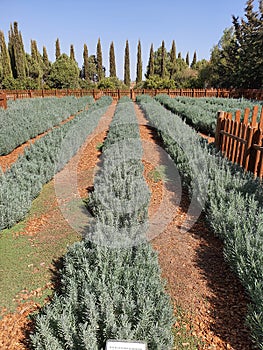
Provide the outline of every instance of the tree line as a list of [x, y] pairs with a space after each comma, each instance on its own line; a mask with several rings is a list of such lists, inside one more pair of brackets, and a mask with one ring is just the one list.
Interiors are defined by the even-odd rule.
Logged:
[[[196, 50], [190, 63], [189, 51], [184, 58], [180, 51], [177, 55], [175, 40], [168, 51], [163, 40], [161, 46], [155, 50], [152, 43], [150, 49], [148, 62], [144, 80], [143, 78], [141, 41], [138, 41], [137, 50], [136, 77], [135, 88], [202, 88], [206, 87], [227, 88], [235, 87], [254, 88], [263, 88], [263, 0], [259, 1], [258, 11], [254, 8], [254, 0], [247, 0], [245, 10], [245, 18], [232, 17], [232, 26], [226, 29], [218, 43], [212, 48], [209, 60], [197, 60]], [[18, 28], [18, 23], [14, 22], [10, 26], [7, 45], [5, 40], [4, 33], [0, 30], [0, 88], [5, 89], [94, 88], [103, 88], [116, 89], [129, 88], [131, 83], [130, 72], [130, 60], [129, 43], [126, 39], [124, 58], [124, 75], [122, 80], [117, 77], [114, 45], [112, 41], [109, 50], [109, 74], [106, 78], [106, 71], [103, 62], [101, 43], [99, 37], [96, 48], [96, 54], [89, 55], [87, 44], [83, 46], [83, 63], [80, 69], [75, 58], [74, 45], [70, 45], [69, 55], [61, 52], [59, 38], [55, 43], [55, 59], [53, 63], [49, 60], [46, 47], [40, 53], [36, 41], [31, 39], [31, 54], [25, 52], [22, 35]]]

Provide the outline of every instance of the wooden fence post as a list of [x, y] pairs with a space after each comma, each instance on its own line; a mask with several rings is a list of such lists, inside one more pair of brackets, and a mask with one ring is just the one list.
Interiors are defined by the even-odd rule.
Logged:
[[217, 122], [215, 136], [215, 144], [217, 151], [219, 151], [221, 142], [220, 141], [221, 136], [220, 132], [222, 127], [222, 122], [224, 119], [224, 113], [223, 111], [219, 111], [217, 115]]
[[7, 99], [6, 94], [2, 93], [0, 93], [0, 107], [4, 107], [2, 108], [7, 109]]

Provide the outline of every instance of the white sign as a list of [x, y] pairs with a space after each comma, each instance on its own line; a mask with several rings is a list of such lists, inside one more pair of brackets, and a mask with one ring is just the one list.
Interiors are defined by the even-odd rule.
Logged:
[[108, 340], [106, 344], [106, 350], [147, 350], [146, 344], [145, 342], [135, 341], [129, 341], [121, 340], [123, 341], [115, 340]]

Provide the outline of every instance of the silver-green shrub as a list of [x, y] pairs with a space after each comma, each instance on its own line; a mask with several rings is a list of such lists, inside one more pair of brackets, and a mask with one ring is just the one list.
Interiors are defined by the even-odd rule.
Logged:
[[[253, 178], [252, 174], [246, 173], [237, 165], [232, 164], [215, 151], [213, 146], [209, 145], [182, 121], [180, 117], [166, 110], [156, 101], [147, 96], [141, 96], [136, 99], [152, 124], [158, 131], [163, 140], [166, 149], [174, 160], [180, 172], [185, 184], [191, 189], [196, 182], [199, 193], [197, 197], [206, 213], [207, 221], [213, 229], [214, 233], [224, 241], [224, 253], [226, 259], [241, 281], [251, 300], [247, 321], [251, 329], [251, 335], [259, 349], [263, 349], [263, 314], [262, 310], [263, 300], [263, 190], [260, 181]], [[201, 159], [203, 163], [202, 167], [198, 167]]]
[[[24, 218], [31, 206], [33, 199], [37, 197], [43, 185], [52, 179], [55, 174], [64, 167], [69, 160], [77, 151], [92, 131], [96, 126], [102, 114], [104, 113], [111, 102], [111, 98], [105, 96], [99, 101], [95, 103], [93, 107], [80, 113], [72, 120], [51, 131], [26, 149], [24, 153], [6, 172], [1, 174], [0, 179], [0, 230], [10, 227]], [[70, 146], [65, 149], [63, 141], [67, 135], [67, 142]], [[63, 144], [63, 152], [60, 152]]]
[[58, 124], [65, 119], [81, 110], [85, 110], [85, 108], [93, 103], [93, 98], [89, 96], [78, 98], [71, 96], [60, 98], [53, 97], [29, 99], [13, 101], [9, 101], [7, 110], [0, 109], [0, 155], [5, 155], [9, 153], [18, 146]]

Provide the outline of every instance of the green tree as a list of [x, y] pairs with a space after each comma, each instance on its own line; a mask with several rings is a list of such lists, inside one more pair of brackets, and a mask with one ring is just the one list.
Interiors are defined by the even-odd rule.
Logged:
[[74, 47], [72, 43], [70, 46], [70, 59], [71, 59], [76, 62], [75, 55]]
[[154, 53], [154, 74], [159, 76], [164, 79], [165, 78], [169, 78], [170, 76], [170, 72], [169, 74], [168, 69], [170, 65], [170, 58], [166, 51], [164, 41], [162, 41], [162, 45]]
[[195, 67], [196, 62], [197, 64], [197, 54], [195, 50], [193, 57], [193, 59], [191, 63], [190, 67], [194, 69]]
[[[51, 69], [51, 62], [49, 60], [47, 50], [45, 46], [43, 46], [43, 52], [42, 56], [43, 66], [43, 79], [45, 84], [45, 80], [46, 81]], [[43, 87], [45, 87], [44, 85]]]
[[129, 44], [127, 39], [126, 41], [125, 51], [124, 64], [124, 84], [128, 87], [130, 87], [130, 65], [129, 48]]
[[76, 63], [76, 62], [71, 59], [66, 54], [62, 54], [52, 65], [48, 79], [48, 85], [52, 88], [59, 88], [57, 89], [66, 88], [70, 88], [74, 89], [79, 87], [79, 69]]
[[175, 82], [168, 77], [164, 78], [162, 78], [158, 75], [152, 75], [150, 76], [145, 81], [143, 87], [147, 89], [166, 89], [171, 88], [171, 89], [176, 87]]
[[238, 49], [238, 60], [237, 71], [238, 69], [237, 80], [238, 84], [242, 87], [253, 88], [263, 88], [263, 23], [262, 0], [259, 3], [259, 12], [254, 10], [253, 0], [247, 0], [245, 11], [246, 21], [243, 17], [240, 22], [238, 17], [233, 16], [233, 23], [235, 30], [235, 36]]
[[88, 74], [89, 80], [93, 82], [94, 83], [98, 82], [97, 64], [97, 59], [95, 55], [90, 55], [88, 58]]
[[43, 77], [44, 65], [41, 54], [40, 54], [38, 50], [36, 41], [35, 40], [31, 40], [31, 57], [28, 55], [26, 55], [27, 59], [28, 71], [28, 76], [34, 80], [36, 85], [36, 89], [42, 87], [42, 81]]
[[9, 38], [8, 49], [10, 57], [11, 65], [12, 70], [14, 78], [18, 78], [22, 79], [26, 77], [27, 75], [28, 70], [25, 51], [22, 36], [20, 31], [18, 31], [18, 23], [14, 21], [14, 25], [10, 24]]
[[153, 44], [151, 44], [149, 58], [148, 62], [147, 69], [145, 76], [147, 78], [148, 78], [153, 75], [154, 75], [154, 51]]
[[122, 89], [126, 88], [126, 87], [121, 80], [120, 80], [116, 77], [104, 77], [106, 78], [102, 78], [98, 83], [97, 87], [100, 89], [113, 89], [111, 90], [118, 89]]
[[161, 50], [161, 68], [160, 66], [161, 72], [161, 77], [163, 78], [167, 75], [166, 72], [166, 61], [165, 63], [166, 57], [166, 52], [165, 45], [164, 41], [162, 41]]
[[187, 52], [185, 61], [188, 67], [189, 67], [190, 63], [189, 56], [189, 52]]
[[105, 78], [105, 73], [103, 69], [102, 52], [101, 43], [99, 37], [97, 44], [97, 73], [98, 81], [100, 81], [104, 76]]
[[59, 39], [57, 37], [55, 45], [55, 56], [56, 60], [61, 56], [60, 43]]
[[115, 76], [116, 78], [116, 68], [115, 57], [114, 44], [115, 43], [111, 42], [110, 47], [109, 59], [110, 73], [110, 77], [114, 78]]
[[191, 69], [192, 73], [189, 84], [191, 88], [206, 88], [210, 86], [211, 72], [211, 66], [210, 62], [204, 59], [201, 60], [196, 62]]
[[82, 70], [82, 78], [87, 81], [90, 80], [89, 77], [89, 71], [88, 73], [89, 67], [89, 62], [88, 49], [86, 44], [84, 44], [83, 55], [83, 61], [84, 59]]
[[142, 80], [142, 58], [141, 47], [141, 43], [139, 39], [137, 49], [137, 62], [136, 79], [136, 84], [139, 84]]
[[13, 77], [12, 72], [10, 58], [6, 44], [4, 34], [1, 30], [0, 33], [0, 59], [1, 73], [0, 78], [1, 80], [5, 79], [9, 79]]
[[176, 49], [175, 42], [173, 39], [172, 44], [172, 46], [170, 52], [170, 62], [169, 69], [170, 79], [172, 79], [176, 71]]
[[176, 61], [176, 70], [173, 77], [174, 82], [176, 87], [179, 88], [187, 88], [191, 87], [191, 85], [190, 81], [192, 80], [193, 76], [196, 76], [196, 72], [193, 72], [188, 66], [185, 61], [181, 58], [177, 58]]
[[235, 32], [233, 27], [225, 29], [223, 35], [218, 44], [212, 49], [211, 54], [210, 60], [211, 64], [211, 71], [210, 84], [215, 87], [221, 87], [228, 88], [236, 86], [240, 84], [239, 70], [238, 66], [240, 64]]

